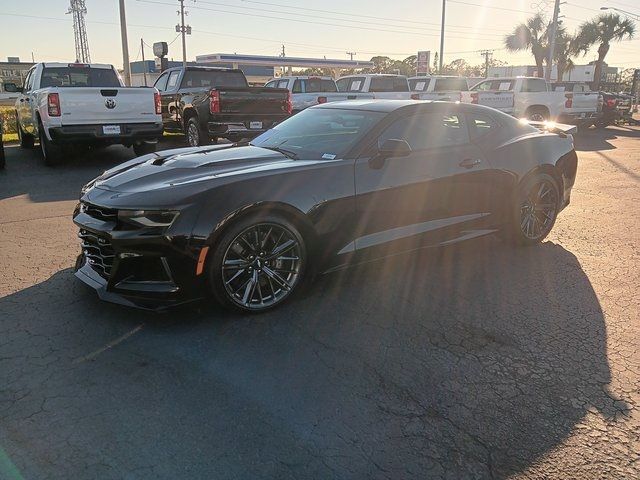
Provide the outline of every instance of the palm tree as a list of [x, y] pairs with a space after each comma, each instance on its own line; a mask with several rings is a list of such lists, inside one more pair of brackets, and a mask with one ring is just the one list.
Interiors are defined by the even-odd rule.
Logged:
[[600, 14], [596, 18], [581, 25], [575, 42], [578, 46], [579, 50], [586, 54], [591, 46], [598, 44], [598, 58], [595, 65], [593, 88], [595, 91], [599, 88], [604, 60], [610, 48], [612, 42], [620, 41], [632, 38], [635, 32], [635, 25], [633, 21], [629, 19], [623, 19], [617, 14]]
[[543, 64], [547, 51], [547, 34], [548, 26], [544, 17], [540, 14], [536, 14], [524, 23], [517, 26], [512, 33], [506, 36], [504, 40], [504, 44], [507, 50], [512, 52], [526, 50], [530, 50], [534, 57], [536, 64], [539, 78], [544, 76], [544, 69]]
[[564, 73], [573, 69], [574, 65], [572, 58], [579, 53], [579, 49], [577, 46], [575, 37], [567, 33], [563, 30], [558, 32], [555, 43], [554, 53], [554, 57], [557, 67], [557, 80], [562, 82]]

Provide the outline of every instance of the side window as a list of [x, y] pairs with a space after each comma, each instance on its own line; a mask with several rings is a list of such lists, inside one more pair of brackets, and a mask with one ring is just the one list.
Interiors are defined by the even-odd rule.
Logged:
[[442, 147], [461, 145], [469, 143], [469, 136], [461, 116], [444, 113], [435, 113], [417, 115], [401, 118], [388, 127], [378, 138], [378, 146], [382, 145], [387, 139], [401, 139], [406, 141], [414, 151]]
[[494, 132], [498, 127], [495, 121], [491, 117], [481, 114], [473, 113], [467, 115], [467, 120], [469, 124], [470, 129], [472, 138], [476, 139], [481, 138]]
[[28, 73], [28, 74], [25, 80], [24, 87], [24, 91], [27, 92], [32, 90], [34, 75], [35, 69], [31, 69]]
[[168, 78], [168, 80], [166, 90], [169, 91], [173, 90], [176, 88], [180, 74], [180, 73], [181, 72], [178, 70], [171, 72]]
[[276, 82], [275, 80], [271, 80], [273, 81], [269, 81], [266, 85], [265, 83], [264, 87], [269, 88], [275, 88], [276, 86]]
[[154, 86], [161, 92], [165, 91], [169, 74], [167, 73], [163, 73], [157, 80]]
[[524, 79], [522, 86], [522, 92], [543, 92], [547, 91], [547, 87], [545, 79]]
[[304, 89], [303, 88], [303, 80], [298, 79], [296, 80], [295, 80], [292, 91], [292, 93], [303, 93]]
[[405, 92], [409, 91], [409, 88], [407, 80], [405, 77], [395, 77], [393, 80], [393, 91], [398, 92]]
[[285, 80], [287, 79], [283, 80], [280, 80], [278, 83], [278, 88], [282, 88], [284, 89], [288, 88], [289, 80]]
[[487, 91], [492, 89], [492, 81], [486, 81], [478, 84], [473, 87], [472, 90], [477, 91]]

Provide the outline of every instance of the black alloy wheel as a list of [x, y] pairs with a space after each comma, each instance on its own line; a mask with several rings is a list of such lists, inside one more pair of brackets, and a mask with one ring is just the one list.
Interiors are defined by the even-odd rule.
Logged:
[[559, 193], [555, 181], [549, 175], [541, 175], [533, 182], [529, 186], [525, 191], [527, 195], [521, 200], [519, 221], [520, 233], [526, 243], [539, 243], [549, 234], [555, 222], [558, 211], [559, 199]]
[[210, 268], [211, 281], [216, 298], [225, 305], [241, 311], [258, 312], [265, 311], [281, 303], [290, 297], [300, 283], [304, 273], [306, 264], [306, 250], [304, 240], [293, 224], [273, 215], [258, 220], [241, 222], [225, 234], [216, 248]]
[[194, 147], [206, 145], [209, 143], [207, 135], [201, 129], [199, 125], [196, 117], [191, 117], [187, 123], [186, 132], [187, 142], [189, 146]]

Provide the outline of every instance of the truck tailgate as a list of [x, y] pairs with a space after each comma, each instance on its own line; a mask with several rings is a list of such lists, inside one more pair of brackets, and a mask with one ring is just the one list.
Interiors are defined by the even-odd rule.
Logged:
[[572, 101], [572, 106], [567, 111], [574, 112], [596, 112], [598, 108], [598, 102], [599, 92], [584, 92], [582, 93], [576, 93], [570, 94], [573, 96]]
[[246, 114], [248, 119], [250, 116], [273, 115], [287, 115], [287, 104], [289, 96], [289, 91], [285, 89], [255, 87], [251, 88], [225, 88], [219, 90], [220, 98], [220, 114]]
[[123, 87], [115, 88], [82, 87], [57, 88], [60, 98], [63, 125], [86, 124], [110, 124], [160, 122], [160, 117], [155, 112], [154, 89], [150, 88]]

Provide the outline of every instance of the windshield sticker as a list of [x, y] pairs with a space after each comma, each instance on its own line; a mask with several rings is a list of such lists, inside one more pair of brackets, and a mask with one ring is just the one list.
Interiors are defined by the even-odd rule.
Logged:
[[502, 91], [509, 91], [511, 88], [511, 82], [501, 82], [499, 86], [499, 90]]
[[416, 83], [415, 90], [418, 91], [423, 91], [425, 88], [426, 84], [427, 83], [423, 81]]
[[322, 155], [322, 159], [332, 160], [336, 158], [336, 155], [327, 153], [326, 153]]
[[361, 81], [359, 80], [355, 81], [354, 80], [351, 84], [350, 91], [359, 91], [361, 87]]

